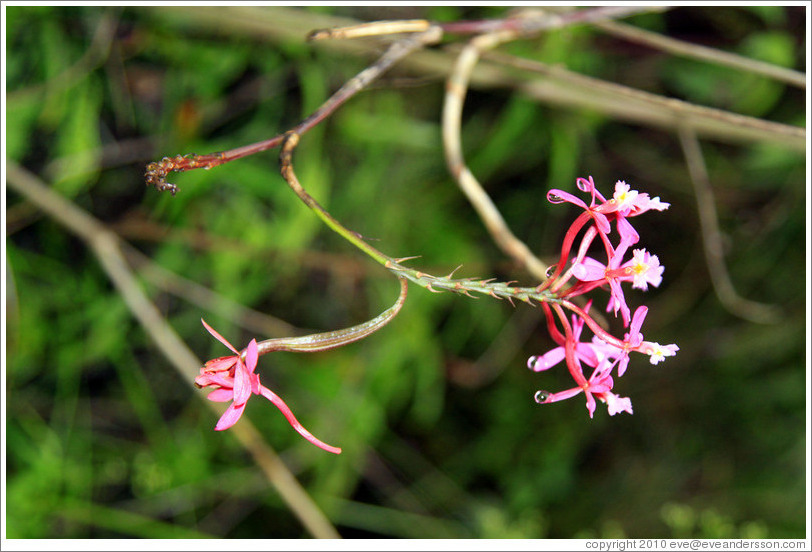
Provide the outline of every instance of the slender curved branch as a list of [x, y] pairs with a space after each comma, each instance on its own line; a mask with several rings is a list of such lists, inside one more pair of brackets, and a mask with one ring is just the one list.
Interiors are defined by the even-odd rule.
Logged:
[[321, 220], [330, 228], [368, 256], [401, 278], [407, 279], [432, 292], [448, 291], [472, 296], [471, 292], [489, 295], [497, 299], [506, 299], [512, 303], [514, 299], [530, 304], [534, 301], [539, 302], [560, 302], [562, 301], [548, 290], [540, 290], [535, 287], [523, 287], [511, 286], [512, 282], [496, 282], [491, 279], [487, 280], [464, 278], [452, 278], [454, 271], [443, 277], [434, 276], [405, 266], [401, 263], [414, 257], [396, 259], [385, 254], [367, 243], [361, 234], [348, 229], [323, 208], [304, 188], [299, 181], [293, 168], [292, 155], [299, 142], [299, 135], [291, 131], [287, 134], [280, 153], [280, 172], [290, 187], [301, 201]]
[[461, 189], [476, 211], [497, 245], [510, 257], [540, 281], [544, 280], [547, 267], [544, 262], [537, 258], [524, 243], [513, 234], [499, 211], [481, 185], [466, 165], [462, 152], [461, 139], [461, 121], [464, 100], [472, 72], [480, 56], [480, 52], [517, 37], [517, 33], [511, 30], [477, 36], [469, 42], [460, 54], [448, 78], [442, 117], [442, 132], [445, 155], [449, 170]]
[[[435, 26], [428, 30], [393, 43], [376, 62], [363, 70], [347, 82], [315, 111], [290, 131], [298, 135], [304, 134], [325, 119], [349, 99], [367, 86], [396, 63], [410, 54], [426, 45], [439, 41], [442, 36], [441, 30]], [[169, 191], [174, 195], [178, 190], [177, 186], [166, 181], [167, 175], [171, 172], [178, 172], [201, 168], [208, 169], [248, 156], [277, 147], [286, 137], [287, 133], [283, 133], [269, 139], [230, 150], [203, 155], [190, 154], [164, 158], [160, 161], [147, 164], [145, 176], [147, 185], [155, 186], [160, 191]]]
[[461, 22], [445, 24], [442, 28], [447, 32], [486, 32], [470, 40], [460, 53], [447, 80], [442, 122], [443, 141], [447, 164], [450, 172], [476, 211], [497, 245], [510, 257], [540, 281], [546, 279], [547, 265], [531, 252], [528, 247], [512, 233], [501, 214], [479, 182], [466, 165], [461, 146], [461, 123], [464, 100], [473, 72], [483, 53], [509, 41], [533, 35], [542, 31], [575, 24], [594, 23], [610, 18], [624, 17], [652, 9], [643, 7], [601, 7], [558, 13], [542, 10], [528, 10], [514, 17], [502, 20], [479, 22]]
[[399, 295], [394, 305], [369, 321], [344, 329], [297, 337], [275, 338], [261, 341], [257, 344], [259, 355], [280, 351], [293, 352], [318, 352], [330, 350], [363, 339], [379, 330], [386, 325], [398, 314], [406, 300], [408, 289], [408, 279], [399, 276], [401, 288]]
[[[470, 87], [482, 89], [502, 88], [511, 90], [535, 101], [579, 109], [590, 109], [622, 121], [630, 121], [654, 128], [676, 129], [681, 117], [690, 116], [698, 135], [732, 143], [759, 143], [780, 144], [796, 150], [806, 150], [805, 129], [770, 122], [684, 102], [685, 111], [676, 118], [671, 111], [665, 111], [649, 102], [631, 100], [636, 98], [620, 95], [608, 89], [611, 83], [574, 74], [584, 78], [576, 83], [564, 79], [559, 71], [545, 72], [544, 80], [526, 73], [527, 68], [519, 67], [523, 72], [512, 71], [503, 61], [508, 56], [487, 52], [473, 72]], [[347, 26], [357, 22], [350, 19], [305, 12], [296, 8], [276, 7], [272, 9], [239, 7], [214, 10], [190, 10], [168, 7], [159, 12], [168, 25], [182, 20], [200, 30], [217, 31], [227, 28], [239, 36], [249, 36], [274, 44], [283, 43], [305, 35], [315, 27]], [[459, 51], [453, 44], [440, 49], [422, 49], [404, 59], [402, 67], [428, 77], [448, 78], [448, 69]], [[371, 49], [379, 48], [380, 41], [335, 41], [328, 44], [332, 55], [368, 56]], [[443, 24], [446, 33], [458, 32], [462, 30], [449, 28], [449, 24]], [[604, 84], [599, 93], [595, 93], [595, 84]], [[656, 96], [662, 102], [670, 102], [668, 98]], [[480, 25], [475, 32], [483, 32]]]
[[761, 119], [651, 93], [573, 72], [561, 67], [497, 52], [484, 52], [482, 58], [524, 71], [536, 73], [545, 76], [543, 80], [524, 82], [516, 86], [528, 95], [556, 103], [596, 109], [622, 119], [640, 122], [648, 125], [676, 129], [688, 119], [696, 134], [725, 140], [766, 141], [772, 144], [783, 144], [796, 149], [805, 148], [806, 128]]
[[695, 192], [702, 236], [703, 248], [712, 283], [717, 296], [724, 307], [735, 315], [757, 323], [775, 323], [779, 321], [780, 311], [776, 306], [761, 303], [746, 299], [738, 295], [729, 276], [724, 260], [722, 240], [715, 203], [699, 142], [694, 131], [689, 126], [681, 126], [679, 132], [679, 137]]
[[675, 39], [629, 25], [613, 21], [601, 21], [593, 23], [595, 27], [615, 36], [675, 55], [696, 59], [741, 70], [780, 81], [798, 88], [806, 89], [806, 75], [798, 71], [731, 53]]

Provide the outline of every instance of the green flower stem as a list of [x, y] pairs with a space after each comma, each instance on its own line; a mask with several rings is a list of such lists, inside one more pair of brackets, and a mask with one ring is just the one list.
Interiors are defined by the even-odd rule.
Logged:
[[270, 339], [258, 343], [258, 354], [261, 355], [276, 351], [297, 352], [318, 352], [333, 349], [365, 338], [383, 327], [397, 315], [405, 301], [408, 289], [408, 283], [406, 279], [400, 278], [401, 288], [399, 297], [394, 305], [376, 317], [364, 323], [344, 329], [299, 337]]
[[513, 287], [510, 282], [498, 282], [473, 278], [455, 279], [452, 273], [442, 277], [435, 276], [404, 266], [399, 263], [409, 258], [392, 258], [365, 242], [361, 235], [345, 227], [331, 215], [303, 188], [294, 171], [292, 161], [292, 154], [299, 141], [300, 135], [292, 131], [286, 134], [280, 153], [280, 170], [283, 177], [300, 200], [324, 222], [327, 226], [377, 262], [402, 279], [407, 279], [432, 292], [448, 291], [472, 296], [471, 292], [491, 296], [498, 299], [508, 299], [512, 304], [514, 299], [530, 304], [534, 301], [561, 303], [560, 299], [549, 290], [539, 290], [535, 287]]

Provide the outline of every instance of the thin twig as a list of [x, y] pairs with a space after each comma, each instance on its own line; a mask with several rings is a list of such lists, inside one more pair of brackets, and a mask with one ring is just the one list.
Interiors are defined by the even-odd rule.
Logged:
[[[440, 40], [442, 34], [439, 28], [434, 27], [427, 31], [394, 42], [376, 62], [363, 70], [347, 82], [314, 112], [290, 131], [301, 136], [329, 116], [345, 102], [360, 91], [399, 61], [417, 49]], [[203, 155], [190, 154], [183, 156], [165, 157], [159, 162], [150, 163], [147, 167], [145, 177], [148, 185], [152, 185], [162, 191], [167, 190], [174, 194], [178, 191], [176, 186], [165, 181], [169, 172], [177, 172], [201, 168], [208, 169], [238, 159], [277, 147], [285, 137], [285, 132], [267, 140], [226, 151]]]
[[675, 55], [696, 59], [745, 71], [783, 82], [802, 89], [806, 89], [806, 74], [794, 70], [716, 49], [690, 43], [665, 36], [626, 24], [612, 21], [594, 22], [595, 27], [615, 36]]
[[594, 109], [622, 118], [647, 124], [669, 128], [677, 128], [688, 120], [696, 133], [727, 140], [768, 141], [773, 144], [781, 143], [797, 149], [805, 147], [806, 139], [805, 128], [778, 123], [692, 103], [651, 93], [572, 72], [562, 67], [496, 52], [486, 52], [481, 56], [485, 59], [526, 71], [537, 73], [548, 77], [541, 81], [520, 83], [516, 86], [526, 93], [541, 99]]
[[327, 39], [348, 39], [405, 33], [424, 32], [435, 26], [447, 34], [467, 35], [472, 34], [478, 35], [505, 32], [515, 35], [530, 35], [545, 30], [578, 24], [583, 24], [610, 18], [619, 18], [644, 12], [663, 11], [668, 7], [645, 7], [623, 6], [621, 7], [602, 7], [591, 9], [573, 10], [563, 13], [533, 9], [523, 10], [500, 19], [466, 20], [447, 22], [433, 22], [421, 19], [405, 20], [383, 20], [325, 29], [318, 29], [308, 34], [307, 39], [311, 41]]
[[[162, 316], [140, 287], [121, 252], [121, 240], [100, 222], [54, 191], [37, 177], [12, 161], [7, 161], [7, 182], [13, 188], [83, 240], [96, 256], [132, 313], [160, 350], [191, 388], [201, 363]], [[280, 459], [276, 452], [266, 443], [250, 421], [244, 419], [232, 429], [242, 446], [251, 453], [255, 461], [292, 511], [312, 535], [318, 538], [339, 538], [338, 532]], [[209, 401], [204, 402], [219, 412], [222, 408]]]
[[381, 21], [383, 20], [348, 26], [326, 29], [317, 29], [308, 34], [307, 40], [312, 41], [330, 39], [353, 39], [363, 37], [378, 36], [405, 33], [425, 32], [431, 28], [432, 23], [426, 20], [401, 20]]
[[462, 151], [461, 140], [461, 123], [464, 101], [474, 69], [483, 53], [509, 41], [539, 33], [541, 31], [577, 24], [592, 23], [608, 18], [629, 16], [650, 9], [643, 7], [602, 7], [562, 13], [527, 11], [525, 17], [521, 14], [504, 20], [475, 22], [461, 22], [442, 25], [446, 32], [472, 32], [487, 29], [487, 33], [478, 36], [469, 41], [459, 54], [447, 81], [442, 122], [443, 143], [448, 167], [452, 175], [478, 214], [497, 245], [508, 255], [540, 281], [546, 278], [547, 266], [526, 245], [513, 234], [495, 205], [466, 164]]
[[448, 78], [442, 117], [442, 134], [447, 165], [453, 177], [480, 217], [496, 244], [522, 267], [526, 268], [538, 281], [544, 280], [547, 266], [531, 252], [527, 246], [512, 233], [495, 205], [466, 164], [462, 153], [461, 138], [461, 121], [464, 101], [471, 74], [479, 58], [480, 52], [517, 37], [516, 31], [504, 31], [479, 36], [471, 40], [460, 54]]
[[[472, 73], [470, 89], [491, 89], [495, 87], [513, 90], [535, 101], [592, 110], [607, 116], [648, 126], [675, 129], [682, 116], [690, 116], [694, 128], [700, 137], [712, 137], [721, 141], [778, 144], [805, 151], [806, 142], [804, 129], [764, 121], [683, 102], [677, 102], [685, 107], [684, 114], [675, 117], [670, 110], [666, 111], [649, 102], [630, 102], [628, 97], [620, 97], [615, 93], [602, 88], [597, 94], [592, 84], [610, 84], [603, 81], [585, 78], [577, 84], [562, 80], [558, 72], [549, 72], [546, 79], [511, 71], [502, 64], [491, 61], [491, 53], [487, 53]], [[225, 28], [239, 36], [247, 36], [273, 44], [286, 43], [305, 35], [315, 27], [347, 26], [358, 22], [349, 19], [282, 7], [266, 8], [226, 7], [215, 10], [211, 9], [188, 10], [181, 8], [166, 8], [156, 12], [169, 25], [192, 25], [201, 32], [221, 32]], [[441, 49], [422, 49], [405, 58], [400, 65], [405, 69], [429, 77], [447, 78], [449, 67], [460, 50], [455, 44]], [[313, 46], [323, 48], [334, 56], [368, 56], [370, 49], [378, 48], [381, 42], [373, 38], [365, 42], [351, 41], [315, 42]], [[660, 102], [677, 101], [658, 96]]]
[[161, 266], [126, 242], [122, 242], [123, 253], [144, 279], [159, 289], [185, 299], [191, 303], [208, 311], [217, 313], [233, 321], [240, 326], [253, 332], [264, 335], [293, 335], [303, 333], [301, 330], [279, 318], [249, 308], [220, 294], [209, 288], [182, 276]]
[[724, 307], [732, 313], [753, 322], [765, 324], [779, 322], [780, 309], [773, 305], [764, 304], [743, 298], [737, 294], [728, 273], [724, 260], [722, 240], [715, 203], [699, 142], [693, 130], [686, 125], [679, 128], [679, 137], [696, 195], [703, 247], [712, 283], [717, 296]]
[[299, 142], [299, 135], [291, 131], [287, 135], [280, 152], [280, 172], [290, 187], [301, 201], [321, 220], [331, 229], [378, 263], [400, 278], [405, 278], [432, 292], [448, 291], [475, 297], [470, 293], [477, 293], [499, 299], [506, 299], [512, 303], [514, 299], [533, 305], [533, 301], [540, 302], [562, 302], [547, 290], [540, 290], [535, 287], [523, 287], [513, 286], [511, 282], [496, 282], [491, 279], [486, 280], [467, 278], [453, 278], [453, 272], [443, 277], [434, 276], [415, 269], [406, 267], [401, 263], [414, 257], [396, 259], [385, 254], [367, 243], [359, 233], [349, 230], [320, 205], [304, 188], [299, 181], [293, 168], [293, 153]]
[[663, 6], [603, 6], [598, 8], [558, 10], [554, 8], [529, 8], [516, 12], [505, 18], [499, 19], [456, 21], [436, 24], [447, 34], [488, 34], [505, 32], [513, 33], [517, 36], [531, 36], [543, 31], [581, 24], [589, 24], [600, 21], [627, 17], [641, 13], [665, 11], [670, 8]]

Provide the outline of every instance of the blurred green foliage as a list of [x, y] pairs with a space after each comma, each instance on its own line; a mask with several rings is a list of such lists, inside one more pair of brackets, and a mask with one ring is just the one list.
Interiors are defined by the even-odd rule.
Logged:
[[[537, 308], [412, 290], [399, 318], [371, 339], [325, 354], [263, 356], [259, 365], [265, 384], [279, 393], [314, 434], [345, 449], [337, 458], [302, 441], [272, 406], [255, 399], [246, 412], [345, 536], [534, 538], [557, 537], [804, 537], [805, 517], [805, 215], [804, 156], [780, 146], [703, 141], [733, 281], [741, 295], [782, 308], [781, 324], [758, 326], [723, 310], [707, 277], [692, 188], [675, 134], [590, 113], [541, 104], [507, 89], [471, 90], [464, 110], [463, 139], [468, 161], [516, 234], [550, 262], [574, 210], [545, 203], [548, 187], [571, 188], [577, 176], [593, 175], [605, 194], [619, 178], [672, 204], [670, 211], [638, 219], [642, 241], [667, 267], [662, 288], [630, 299], [649, 304], [646, 338], [681, 346], [679, 356], [655, 367], [637, 358], [615, 389], [633, 399], [635, 415], [589, 419], [580, 398], [541, 408], [532, 399], [535, 390], [567, 386], [563, 373], [532, 374], [525, 367], [526, 358], [552, 347]], [[51, 183], [162, 266], [233, 300], [301, 327], [322, 331], [345, 327], [373, 317], [393, 302], [398, 287], [389, 275], [330, 232], [292, 195], [277, 171], [276, 152], [263, 153], [219, 168], [170, 176], [182, 190], [175, 198], [143, 187], [143, 165], [165, 155], [223, 150], [274, 136], [302, 119], [373, 58], [332, 52], [329, 44], [316, 46], [231, 23], [211, 24], [195, 18], [196, 8], [7, 7], [6, 155]], [[228, 432], [213, 433], [214, 417], [146, 338], [88, 249], [11, 191], [7, 211], [7, 529], [9, 538], [144, 537], [297, 538], [303, 528]], [[446, 171], [439, 127], [444, 82], [396, 70], [304, 137], [296, 156], [299, 179], [335, 216], [392, 256], [422, 255], [415, 265], [442, 275], [462, 263], [459, 275], [533, 281], [507, 263]], [[581, 26], [509, 45], [508, 51], [663, 95], [805, 127], [803, 93], [764, 78], [654, 52]], [[641, 27], [789, 67], [804, 68], [803, 19], [796, 8], [683, 8], [629, 19]], [[145, 284], [156, 304], [201, 359], [225, 354], [199, 324], [202, 316], [236, 345], [256, 336], [232, 320]], [[312, 8], [313, 12], [365, 18], [418, 17], [446, 20], [502, 16], [504, 8]], [[108, 51], [100, 51], [95, 38], [105, 24], [114, 29]]]

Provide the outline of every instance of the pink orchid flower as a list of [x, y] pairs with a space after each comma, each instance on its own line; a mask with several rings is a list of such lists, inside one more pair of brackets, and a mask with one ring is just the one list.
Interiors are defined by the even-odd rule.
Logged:
[[628, 217], [637, 216], [647, 211], [652, 209], [660, 211], [666, 210], [671, 204], [662, 202], [659, 197], [653, 199], [646, 193], [642, 193], [631, 189], [629, 185], [624, 181], [617, 181], [615, 187], [615, 191], [612, 199], [604, 203], [601, 207], [601, 211], [605, 213], [616, 212], [619, 217]]
[[607, 404], [608, 414], [613, 415], [623, 411], [633, 414], [631, 402], [629, 398], [620, 397], [611, 392], [613, 385], [610, 369], [604, 369], [600, 367], [595, 369], [589, 380], [583, 385], [555, 393], [540, 391], [536, 393], [535, 400], [540, 404], [546, 404], [561, 401], [575, 396], [583, 392], [586, 397], [586, 405], [590, 418], [593, 417], [596, 406], [595, 397]]
[[577, 264], [572, 267], [572, 275], [579, 280], [587, 282], [604, 282], [609, 284], [610, 294], [607, 311], [614, 311], [615, 317], [620, 310], [624, 326], [628, 326], [630, 319], [630, 310], [626, 302], [621, 285], [622, 281], [632, 279], [629, 269], [621, 268], [622, 258], [629, 245], [622, 240], [617, 249], [610, 252], [610, 257], [606, 265], [590, 257], [585, 257]]
[[626, 271], [625, 276], [621, 279], [631, 280], [633, 288], [639, 289], [645, 291], [648, 289], [648, 284], [658, 287], [662, 281], [662, 276], [664, 269], [660, 264], [658, 257], [649, 253], [644, 249], [635, 249], [633, 252], [633, 258], [621, 266], [621, 269]]
[[679, 347], [675, 344], [664, 345], [654, 342], [643, 341], [635, 350], [642, 353], [650, 356], [650, 364], [655, 365], [663, 361], [666, 357], [675, 356], [677, 351], [679, 351]]
[[216, 402], [232, 401], [215, 426], [215, 430], [222, 431], [234, 425], [242, 415], [248, 400], [253, 394], [262, 395], [270, 401], [280, 410], [292, 427], [308, 441], [326, 451], [336, 454], [342, 453], [340, 448], [328, 445], [315, 437], [300, 424], [284, 401], [277, 395], [260, 383], [259, 375], [255, 373], [258, 357], [258, 346], [254, 338], [242, 354], [204, 321], [200, 320], [208, 332], [236, 354], [231, 356], [221, 357], [208, 361], [201, 369], [200, 375], [195, 378], [195, 385], [201, 388], [214, 387], [213, 391], [206, 398]]
[[[580, 341], [580, 337], [585, 323], [584, 319], [576, 315], [572, 315], [572, 337], [575, 342], [574, 353], [577, 360], [586, 364], [591, 367], [597, 367], [602, 358], [601, 353], [595, 349], [593, 343], [585, 343]], [[552, 349], [546, 353], [540, 356], [531, 356], [528, 360], [527, 367], [536, 372], [548, 370], [565, 359], [566, 353], [566, 347], [562, 345]], [[588, 302], [584, 312], [588, 312], [592, 302]]]
[[[634, 288], [646, 291], [649, 285], [656, 287], [661, 284], [664, 269], [656, 255], [652, 255], [644, 249], [634, 249], [630, 260], [623, 259], [627, 253], [641, 238], [628, 219], [650, 210], [664, 211], [670, 205], [631, 188], [625, 181], [616, 181], [613, 197], [607, 200], [596, 188], [592, 176], [576, 179], [577, 189], [591, 195], [588, 203], [572, 194], [558, 189], [548, 190], [547, 200], [555, 204], [569, 202], [583, 210], [570, 226], [563, 239], [559, 261], [536, 290], [546, 291], [561, 300], [558, 305], [544, 305], [548, 329], [557, 346], [541, 356], [533, 356], [528, 359], [528, 368], [537, 372], [547, 370], [564, 361], [577, 386], [556, 393], [537, 391], [536, 402], [543, 404], [560, 401], [584, 393], [590, 418], [595, 413], [596, 399], [606, 403], [610, 416], [622, 412], [632, 413], [631, 400], [611, 393], [613, 384], [612, 373], [617, 367], [616, 377], [622, 376], [628, 368], [630, 352], [637, 352], [649, 355], [652, 364], [657, 364], [669, 356], [674, 356], [679, 349], [675, 344], [666, 345], [645, 341], [641, 329], [648, 311], [647, 307], [641, 305], [633, 314], [627, 304], [621, 284], [627, 282]], [[571, 298], [608, 286], [609, 298], [606, 312], [621, 313], [623, 324], [628, 330], [622, 340], [611, 334], [584, 310], [571, 302]], [[599, 241], [606, 255], [604, 262], [587, 255], [590, 246]], [[581, 342], [581, 334], [586, 324], [595, 334], [590, 342]], [[613, 224], [620, 238], [616, 247], [609, 236]], [[582, 370], [583, 364], [594, 369], [588, 380]], [[563, 307], [573, 312], [571, 324], [564, 312]], [[552, 316], [553, 309], [558, 313], [558, 321]], [[584, 230], [579, 244], [575, 242]], [[574, 248], [577, 254], [571, 257]], [[559, 322], [564, 331], [558, 329]]]

